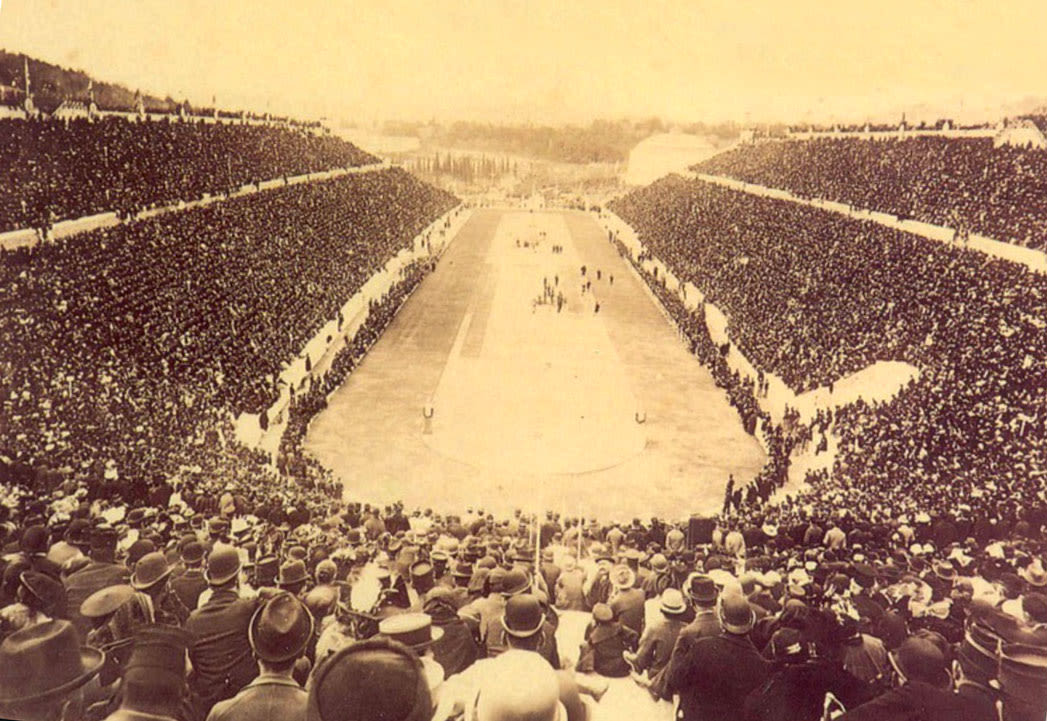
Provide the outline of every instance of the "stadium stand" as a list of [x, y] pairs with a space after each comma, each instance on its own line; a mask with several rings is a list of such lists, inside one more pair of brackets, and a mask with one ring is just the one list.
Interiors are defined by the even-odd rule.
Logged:
[[0, 199], [0, 232], [27, 227], [46, 229], [58, 221], [111, 211], [126, 217], [148, 208], [197, 200], [206, 195], [238, 190], [243, 185], [284, 177], [378, 162], [376, 158], [340, 139], [295, 128], [270, 125], [145, 120], [136, 122], [114, 117], [97, 120], [75, 119], [71, 121], [0, 119], [0, 137], [7, 139], [0, 153], [0, 175], [7, 190]]
[[722, 175], [752, 183], [788, 190], [805, 198], [819, 198], [956, 229], [961, 233], [973, 233], [1040, 250], [1047, 248], [1047, 185], [1047, 154], [1042, 150], [1008, 146], [994, 147], [992, 139], [916, 138], [880, 140], [821, 138], [815, 140], [768, 142], [738, 147], [695, 166], [699, 172]]
[[450, 195], [419, 182], [401, 170], [388, 170], [281, 188], [81, 235], [63, 242], [4, 254], [2, 288], [5, 386], [11, 390], [4, 401], [4, 447], [9, 458], [72, 467], [74, 475], [97, 476], [99, 463], [134, 469], [141, 478], [177, 470], [187, 438], [225, 426], [231, 414], [261, 411], [277, 398], [276, 378], [281, 368], [375, 271], [434, 219], [456, 204]]
[[[612, 208], [637, 230], [645, 244], [683, 280], [691, 281], [728, 316], [731, 337], [758, 368], [778, 374], [797, 391], [828, 385], [879, 360], [903, 360], [921, 369], [922, 375], [890, 403], [873, 406], [863, 403], [841, 410], [834, 420], [842, 451], [830, 487], [847, 495], [846, 508], [860, 508], [869, 496], [891, 495], [895, 508], [945, 511], [965, 503], [972, 518], [990, 508], [1017, 513], [1021, 503], [1044, 492], [1044, 479], [1029, 472], [1045, 463], [1042, 429], [1047, 418], [1043, 400], [1047, 377], [1038, 358], [1047, 341], [1044, 318], [1047, 284], [1042, 277], [1006, 261], [987, 261], [979, 254], [813, 208], [671, 177], [617, 201]], [[986, 472], [995, 477], [995, 488], [972, 502], [972, 492], [984, 485]]]
[[[682, 719], [806, 720], [903, 718], [1038, 721], [1047, 713], [1047, 585], [1045, 527], [1044, 452], [1044, 279], [1019, 266], [836, 214], [677, 178], [662, 180], [612, 204], [654, 254], [729, 315], [729, 333], [754, 363], [800, 390], [831, 383], [877, 359], [901, 359], [921, 368], [919, 380], [882, 406], [860, 404], [788, 429], [774, 426], [758, 404], [759, 387], [729, 370], [703, 322], [654, 278], [646, 280], [735, 405], [747, 430], [766, 434], [769, 464], [747, 490], [729, 487], [708, 543], [687, 537], [684, 518], [614, 523], [556, 514], [495, 517], [476, 505], [449, 512], [341, 501], [341, 486], [299, 451], [304, 431], [432, 265], [412, 263], [318, 382], [292, 405], [277, 465], [232, 441], [231, 412], [267, 407], [278, 369], [377, 267], [458, 201], [398, 169], [273, 189], [0, 255], [3, 404], [0, 431], [0, 716], [21, 719], [256, 719], [340, 719], [584, 721], [615, 682], [651, 700], [644, 718], [671, 718], [676, 695]], [[828, 431], [842, 438], [835, 467], [783, 502], [770, 497], [784, 477], [790, 449]], [[571, 625], [580, 627], [573, 649], [564, 640]]]

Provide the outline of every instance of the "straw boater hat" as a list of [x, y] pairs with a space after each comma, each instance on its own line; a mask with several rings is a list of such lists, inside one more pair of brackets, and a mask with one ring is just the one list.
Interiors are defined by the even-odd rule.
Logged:
[[662, 593], [660, 597], [660, 609], [662, 613], [671, 616], [679, 616], [683, 615], [687, 612], [688, 608], [682, 593], [678, 590], [674, 588], [667, 588]]
[[432, 624], [432, 617], [425, 613], [405, 613], [391, 616], [382, 620], [379, 624], [379, 635], [403, 644], [420, 654], [433, 643], [438, 641], [444, 636], [444, 630]]
[[621, 564], [614, 567], [610, 572], [609, 576], [612, 583], [615, 588], [621, 590], [631, 589], [635, 586], [636, 576], [632, 569], [630, 569], [627, 565]]

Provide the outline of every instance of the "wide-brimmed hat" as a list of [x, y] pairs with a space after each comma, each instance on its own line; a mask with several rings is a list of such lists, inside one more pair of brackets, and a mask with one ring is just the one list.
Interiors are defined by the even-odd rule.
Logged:
[[403, 644], [416, 652], [420, 652], [443, 637], [444, 629], [433, 625], [431, 615], [424, 613], [405, 613], [391, 616], [380, 621], [379, 626], [379, 634], [385, 637]]
[[649, 562], [652, 569], [656, 571], [661, 571], [666, 570], [669, 566], [668, 560], [662, 553], [657, 553], [651, 557], [650, 562]]
[[220, 586], [234, 579], [240, 571], [240, 559], [239, 554], [235, 548], [228, 546], [217, 546], [208, 557], [204, 577], [211, 586]]
[[517, 638], [529, 638], [541, 631], [545, 622], [545, 615], [539, 600], [533, 594], [521, 594], [510, 598], [506, 603], [501, 623], [506, 633]]
[[22, 572], [19, 578], [20, 583], [41, 605], [42, 610], [49, 616], [60, 614], [64, 615], [66, 603], [66, 591], [61, 583], [46, 574], [30, 570]]
[[300, 560], [293, 560], [285, 563], [280, 567], [277, 583], [278, 587], [283, 588], [297, 584], [307, 582], [309, 579], [308, 572], [305, 563]]
[[386, 638], [373, 638], [342, 648], [318, 664], [311, 679], [305, 721], [367, 721], [374, 718], [389, 721], [428, 721], [434, 711], [427, 678], [420, 660], [414, 652], [404, 645]]
[[135, 590], [129, 585], [116, 585], [101, 589], [93, 593], [82, 602], [79, 609], [80, 615], [86, 618], [101, 618], [114, 612], [135, 596]]
[[11, 634], [0, 646], [0, 707], [16, 707], [32, 703], [41, 703], [61, 697], [81, 687], [97, 675], [104, 664], [105, 656], [100, 650], [81, 646], [75, 627], [68, 621], [54, 620], [41, 623]]
[[687, 605], [682, 593], [678, 590], [674, 588], [667, 588], [662, 593], [660, 597], [660, 609], [663, 614], [675, 616], [682, 615], [687, 612]]
[[314, 627], [313, 616], [305, 605], [292, 594], [282, 591], [258, 607], [251, 620], [248, 631], [248, 639], [255, 654], [260, 660], [271, 663], [279, 663], [296, 658], [304, 652], [313, 635]]
[[146, 590], [165, 580], [171, 573], [171, 569], [164, 554], [160, 552], [153, 552], [142, 557], [136, 564], [131, 580], [131, 586], [136, 590]]

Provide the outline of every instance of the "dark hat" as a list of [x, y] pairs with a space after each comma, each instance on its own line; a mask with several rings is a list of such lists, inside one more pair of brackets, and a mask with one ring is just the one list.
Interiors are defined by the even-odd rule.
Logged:
[[213, 549], [208, 557], [204, 575], [209, 585], [220, 586], [234, 579], [240, 571], [240, 558], [237, 550], [229, 546], [219, 546]]
[[452, 573], [454, 577], [467, 578], [471, 578], [473, 574], [473, 568], [470, 563], [460, 562], [456, 564]]
[[230, 525], [226, 519], [222, 518], [212, 518], [208, 524], [208, 532], [212, 535], [223, 535], [229, 531]]
[[71, 521], [64, 534], [64, 537], [67, 542], [74, 545], [87, 545], [91, 523], [85, 519], [77, 518]]
[[104, 654], [97, 650], [81, 646], [75, 627], [68, 621], [54, 620], [35, 625], [12, 634], [0, 645], [0, 707], [12, 707], [55, 700], [78, 689], [97, 675], [104, 662]]
[[427, 678], [418, 656], [404, 645], [386, 638], [374, 638], [344, 647], [320, 663], [314, 672], [310, 686], [305, 721], [370, 721], [374, 719], [385, 721], [428, 721], [434, 711]]
[[593, 606], [592, 615], [595, 620], [600, 623], [608, 623], [614, 620], [614, 612], [609, 605], [602, 603], [598, 603]]
[[304, 562], [300, 560], [294, 560], [284, 563], [280, 568], [279, 577], [276, 584], [281, 588], [308, 581], [308, 573]]
[[248, 631], [248, 638], [255, 656], [264, 662], [277, 663], [288, 661], [301, 655], [312, 638], [314, 627], [313, 617], [307, 607], [292, 594], [282, 591], [258, 607], [251, 620]]
[[260, 559], [256, 562], [254, 573], [255, 581], [258, 585], [267, 586], [274, 584], [279, 572], [279, 561], [276, 557], [268, 556]]
[[924, 638], [910, 637], [903, 642], [897, 649], [889, 654], [891, 662], [897, 671], [908, 680], [925, 682], [937, 686], [943, 686], [949, 678], [945, 658], [941, 651], [933, 642]]
[[154, 688], [158, 683], [183, 685], [186, 668], [185, 657], [190, 635], [184, 629], [164, 624], [147, 624], [138, 627], [135, 631], [132, 651], [126, 666], [124, 677], [124, 685], [136, 685], [144, 689]]
[[338, 568], [334, 561], [325, 558], [317, 564], [314, 574], [317, 583], [323, 584], [330, 583], [335, 580], [338, 572]]
[[21, 585], [40, 602], [42, 610], [49, 616], [54, 616], [58, 614], [64, 615], [66, 602], [66, 591], [62, 584], [50, 576], [36, 571], [23, 571], [19, 578]]
[[808, 655], [806, 646], [804, 642], [802, 633], [797, 629], [786, 627], [778, 630], [773, 634], [769, 642], [770, 651], [774, 660], [785, 660], [798, 661], [806, 659]]
[[382, 636], [401, 643], [415, 651], [420, 653], [431, 644], [442, 638], [444, 633], [443, 628], [432, 626], [432, 617], [425, 613], [405, 613], [391, 616], [379, 622], [379, 632]]
[[104, 526], [93, 528], [90, 535], [90, 549], [93, 551], [115, 551], [118, 539], [118, 534], [112, 527]]
[[685, 594], [694, 602], [703, 605], [710, 605], [714, 603], [719, 595], [714, 581], [707, 575], [694, 573], [689, 576], [685, 584], [684, 589]]
[[127, 512], [126, 519], [127, 524], [133, 528], [140, 527], [146, 517], [145, 508], [137, 507]]
[[523, 593], [529, 589], [530, 585], [530, 580], [526, 572], [520, 569], [513, 568], [507, 572], [502, 580], [501, 593], [506, 596], [511, 596]]
[[727, 632], [739, 635], [743, 635], [751, 631], [754, 623], [754, 614], [747, 599], [739, 594], [728, 594], [723, 598], [719, 612], [722, 624]]
[[159, 552], [153, 552], [141, 558], [137, 563], [131, 579], [131, 586], [136, 590], [142, 591], [151, 588], [165, 579], [170, 575], [171, 571], [164, 554]]
[[182, 547], [180, 552], [180, 556], [183, 562], [189, 564], [193, 564], [198, 563], [203, 560], [204, 554], [204, 546], [197, 541], [193, 540], [185, 543]]
[[136, 591], [129, 585], [116, 585], [101, 589], [93, 593], [84, 600], [79, 609], [80, 615], [86, 618], [101, 618], [114, 612], [134, 597]]
[[433, 578], [433, 567], [431, 563], [427, 561], [418, 561], [411, 565], [410, 571], [413, 583], [425, 582], [427, 580], [431, 582]]
[[502, 626], [509, 635], [519, 638], [526, 638], [536, 635], [542, 628], [545, 621], [545, 615], [539, 600], [533, 594], [520, 594], [511, 597], [507, 600], [502, 619]]
[[43, 525], [33, 525], [26, 529], [23, 533], [20, 540], [20, 550], [27, 554], [47, 553], [48, 548], [49, 533]]

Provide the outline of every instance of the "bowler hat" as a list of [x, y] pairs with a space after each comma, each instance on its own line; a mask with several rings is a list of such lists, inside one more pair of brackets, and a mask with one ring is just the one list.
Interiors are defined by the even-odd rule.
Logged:
[[304, 562], [300, 560], [294, 560], [287, 562], [281, 566], [277, 585], [282, 588], [290, 586], [308, 581], [308, 573]]
[[307, 702], [306, 721], [368, 721], [372, 719], [387, 721], [428, 721], [434, 711], [427, 678], [419, 658], [403, 644], [384, 638], [372, 638], [343, 648], [321, 662], [313, 673]]
[[228, 546], [218, 546], [209, 554], [204, 575], [208, 583], [213, 586], [220, 586], [234, 579], [240, 571], [240, 559], [239, 554], [235, 548]]
[[718, 592], [715, 583], [709, 576], [702, 574], [692, 573], [685, 582], [684, 591], [693, 602], [704, 605], [709, 605], [715, 602], [718, 596]]
[[292, 594], [282, 591], [258, 607], [251, 620], [248, 631], [248, 638], [256, 657], [265, 662], [278, 663], [296, 658], [303, 653], [313, 634], [314, 626], [313, 616], [302, 602]]
[[513, 596], [527, 591], [530, 586], [530, 581], [526, 572], [515, 568], [508, 571], [502, 579], [501, 593], [506, 596]]
[[521, 594], [512, 597], [507, 600], [502, 619], [502, 626], [509, 635], [519, 638], [526, 638], [536, 635], [542, 628], [545, 621], [544, 612], [538, 599], [533, 594]]
[[194, 540], [185, 543], [181, 548], [180, 555], [183, 562], [187, 564], [196, 564], [203, 560], [204, 554], [204, 548], [202, 544]]
[[136, 590], [146, 590], [165, 580], [170, 575], [171, 570], [163, 553], [153, 552], [141, 558], [137, 563], [131, 579], [131, 585]]
[[682, 594], [676, 588], [667, 588], [662, 593], [660, 599], [660, 609], [663, 614], [675, 616], [682, 615], [687, 612], [687, 607]]
[[937, 646], [928, 639], [917, 637], [909, 637], [897, 649], [889, 654], [890, 661], [896, 670], [908, 680], [925, 682], [937, 686], [943, 686], [949, 679], [945, 657]]
[[425, 613], [405, 613], [391, 616], [379, 622], [379, 632], [382, 636], [401, 643], [417, 652], [423, 651], [426, 647], [442, 638], [444, 633], [443, 629], [432, 625], [432, 617]]
[[101, 651], [81, 646], [75, 627], [66, 620], [54, 620], [41, 623], [11, 634], [0, 646], [0, 706], [19, 706], [32, 703], [42, 703], [59, 698], [79, 688], [96, 676], [103, 666], [105, 657]]

